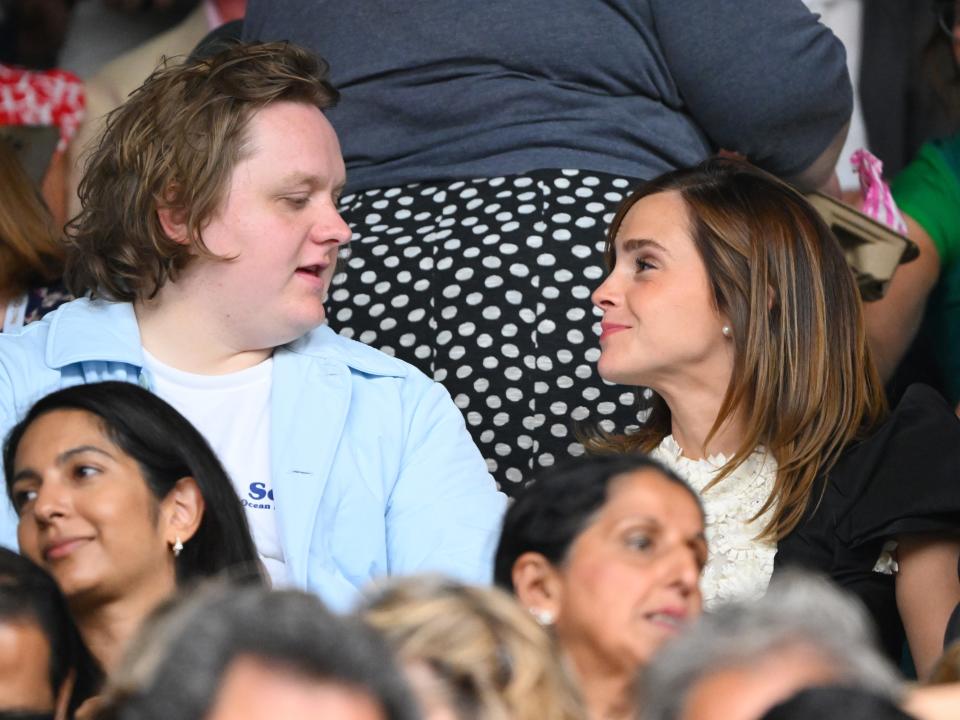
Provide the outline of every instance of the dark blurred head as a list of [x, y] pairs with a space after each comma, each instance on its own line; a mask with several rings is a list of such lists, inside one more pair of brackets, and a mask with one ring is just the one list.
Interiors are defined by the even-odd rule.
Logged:
[[53, 712], [55, 705], [64, 704], [71, 717], [78, 706], [97, 691], [101, 678], [99, 669], [86, 648], [72, 620], [64, 598], [53, 579], [28, 559], [4, 548], [0, 548], [0, 712], [19, 711]]
[[914, 720], [913, 716], [908, 714], [889, 698], [861, 688], [845, 686], [826, 686], [805, 689], [767, 711], [760, 720], [805, 720], [809, 718], [820, 720]]
[[261, 588], [237, 588], [224, 585], [204, 588], [162, 608], [146, 624], [106, 692], [103, 719], [132, 720], [219, 720], [236, 716], [239, 707], [248, 720], [280, 718], [296, 720], [318, 717], [334, 717], [353, 720], [414, 720], [417, 716], [410, 693], [385, 641], [370, 628], [356, 620], [332, 615], [317, 597], [296, 591], [271, 591]]

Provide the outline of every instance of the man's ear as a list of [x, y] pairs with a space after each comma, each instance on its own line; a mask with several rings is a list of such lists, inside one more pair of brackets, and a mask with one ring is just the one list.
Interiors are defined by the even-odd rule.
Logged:
[[189, 235], [187, 225], [187, 213], [185, 209], [173, 207], [165, 204], [160, 204], [157, 208], [156, 213], [162, 229], [165, 234], [172, 240], [180, 244], [188, 244], [189, 240]]
[[542, 554], [535, 552], [525, 552], [514, 563], [511, 575], [514, 591], [520, 604], [532, 613], [542, 622], [549, 624], [559, 616], [562, 602], [562, 581], [556, 568]]
[[162, 516], [166, 521], [165, 538], [172, 547], [178, 538], [183, 545], [194, 536], [202, 520], [205, 509], [205, 502], [198, 486], [193, 477], [187, 476], [178, 480], [175, 486], [162, 501]]

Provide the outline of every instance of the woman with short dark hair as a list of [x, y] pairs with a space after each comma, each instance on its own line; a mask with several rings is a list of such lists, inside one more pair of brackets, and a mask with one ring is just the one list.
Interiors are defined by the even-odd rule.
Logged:
[[259, 577], [257, 556], [240, 502], [226, 473], [200, 433], [164, 401], [136, 385], [114, 382], [75, 386], [52, 393], [36, 403], [8, 436], [3, 453], [7, 492], [19, 516], [18, 539], [22, 552], [50, 572], [63, 591], [83, 637], [101, 663], [108, 671], [144, 617], [179, 586], [204, 577], [227, 573]]
[[696, 494], [678, 477], [653, 459], [630, 455], [584, 459], [547, 472], [524, 488], [506, 514], [495, 562], [495, 583], [511, 591], [539, 622], [552, 628], [575, 673], [591, 718], [634, 718], [636, 697], [634, 685], [638, 669], [647, 664], [655, 652], [701, 611], [700, 573], [707, 557], [703, 512]]

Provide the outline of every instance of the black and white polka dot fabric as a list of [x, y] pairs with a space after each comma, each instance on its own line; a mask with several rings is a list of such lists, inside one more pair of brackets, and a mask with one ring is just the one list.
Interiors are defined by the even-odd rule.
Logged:
[[604, 232], [617, 206], [636, 182], [593, 172], [548, 170], [516, 176], [371, 190], [342, 198], [342, 214], [354, 230], [353, 242], [344, 249], [339, 271], [333, 279], [328, 317], [332, 329], [412, 363], [445, 386], [464, 415], [468, 427], [501, 487], [509, 493], [544, 467], [584, 451], [574, 434], [577, 426], [621, 430], [637, 422], [635, 393], [629, 388], [608, 385], [597, 374], [599, 319], [589, 297], [603, 277]]

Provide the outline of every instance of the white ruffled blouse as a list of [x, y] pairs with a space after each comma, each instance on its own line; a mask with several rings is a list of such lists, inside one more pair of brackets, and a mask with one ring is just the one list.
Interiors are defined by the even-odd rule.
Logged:
[[698, 461], [683, 457], [681, 449], [671, 435], [665, 438], [650, 455], [672, 469], [698, 492], [703, 502], [707, 520], [706, 535], [710, 553], [701, 582], [705, 606], [709, 607], [725, 601], [760, 597], [764, 593], [772, 575], [776, 542], [758, 541], [757, 537], [769, 518], [769, 510], [751, 523], [752, 518], [772, 492], [777, 468], [775, 460], [762, 449], [755, 450], [745, 462], [714, 486], [704, 490], [728, 459], [720, 453]]

